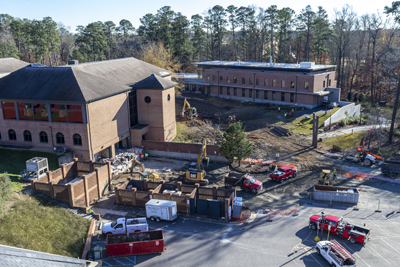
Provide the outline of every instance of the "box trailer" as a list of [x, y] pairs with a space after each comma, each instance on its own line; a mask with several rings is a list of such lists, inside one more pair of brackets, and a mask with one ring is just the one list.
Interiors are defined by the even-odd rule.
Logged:
[[171, 201], [155, 199], [151, 199], [145, 204], [146, 210], [146, 217], [152, 220], [152, 221], [156, 221], [159, 222], [160, 220], [171, 221], [175, 220], [178, 216], [177, 211], [177, 206], [175, 201]]
[[162, 230], [155, 230], [157, 231], [140, 232], [128, 234], [121, 234], [107, 235], [106, 242], [106, 251], [107, 257], [114, 257], [132, 255], [136, 255], [157, 253], [161, 253], [165, 251], [164, 238]]

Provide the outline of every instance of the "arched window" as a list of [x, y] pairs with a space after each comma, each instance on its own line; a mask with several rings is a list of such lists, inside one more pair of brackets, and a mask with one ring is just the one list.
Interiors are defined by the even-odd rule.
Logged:
[[77, 146], [81, 146], [82, 144], [81, 136], [78, 134], [74, 134], [73, 137], [73, 144]]
[[48, 137], [46, 132], [42, 131], [41, 133], [40, 131], [40, 142], [43, 143], [48, 143]]
[[65, 144], [65, 142], [64, 135], [61, 133], [57, 133], [56, 136], [56, 143], [59, 144]]
[[32, 136], [30, 132], [31, 131], [25, 130], [24, 133], [24, 141], [32, 142]]
[[9, 138], [9, 140], [17, 140], [16, 136], [16, 132], [12, 129], [11, 128], [8, 132]]

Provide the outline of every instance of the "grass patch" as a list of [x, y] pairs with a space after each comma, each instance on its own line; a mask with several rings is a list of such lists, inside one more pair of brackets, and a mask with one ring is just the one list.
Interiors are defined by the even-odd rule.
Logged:
[[[287, 119], [285, 120], [286, 126], [289, 130], [295, 134], [298, 134], [302, 133], [305, 135], [311, 135], [312, 133], [313, 119], [311, 115], [310, 117], [312, 118], [308, 119], [304, 116], [301, 117], [293, 119]], [[336, 108], [329, 111], [325, 114], [326, 113], [320, 114], [320, 115], [318, 123], [318, 128], [324, 127], [323, 126], [324, 122], [340, 108]]]
[[90, 221], [73, 214], [60, 207], [53, 205], [46, 201], [23, 195], [18, 201], [17, 199], [12, 209], [1, 219], [0, 236], [0, 244], [55, 254], [73, 257], [75, 258], [80, 257], [84, 246], [82, 239], [86, 237]]
[[333, 145], [339, 146], [342, 150], [350, 149], [351, 148], [358, 147], [362, 139], [368, 131], [360, 131], [362, 132], [348, 133], [350, 134], [341, 135], [336, 137], [323, 139], [322, 144], [323, 144], [328, 147], [332, 148]]
[[176, 128], [177, 134], [175, 138], [174, 138], [172, 142], [183, 143], [187, 143], [192, 142], [192, 141], [189, 136], [189, 130], [188, 126], [185, 123], [179, 122], [176, 123]]

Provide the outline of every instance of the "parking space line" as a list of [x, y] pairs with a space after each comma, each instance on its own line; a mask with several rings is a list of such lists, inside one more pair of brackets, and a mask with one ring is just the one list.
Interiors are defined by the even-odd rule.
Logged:
[[364, 262], [367, 266], [371, 267], [364, 259], [355, 252], [348, 246], [344, 243], [342, 243], [352, 254], [356, 256]]
[[126, 259], [134, 263], [135, 265], [136, 263], [136, 256], [134, 256], [134, 260], [132, 260], [127, 257]]
[[400, 252], [392, 246], [382, 238], [380, 239], [384, 242], [399, 254], [400, 254]]
[[383, 231], [381, 232], [383, 232], [389, 236], [391, 235], [385, 231], [377, 224], [372, 221], [373, 220], [367, 219], [369, 221], [375, 225], [381, 230]]
[[123, 266], [125, 265], [125, 264], [121, 262], [114, 258], [115, 261], [119, 263]]
[[393, 225], [397, 228], [400, 229], [400, 226], [396, 225], [395, 223], [390, 220], [390, 218], [388, 218], [383, 215], [380, 215], [383, 217]]
[[383, 259], [390, 265], [392, 264], [388, 261], [381, 255], [369, 245], [368, 246], [368, 247]]
[[109, 263], [104, 260], [102, 260], [102, 266], [104, 266], [104, 263], [109, 264], [106, 266], [111, 266], [113, 265]]

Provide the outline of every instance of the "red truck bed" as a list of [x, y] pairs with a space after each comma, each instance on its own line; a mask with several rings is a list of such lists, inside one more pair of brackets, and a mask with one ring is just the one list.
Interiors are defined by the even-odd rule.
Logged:
[[155, 230], [157, 231], [140, 232], [128, 234], [120, 234], [108, 235], [106, 241], [106, 251], [107, 257], [113, 257], [131, 255], [135, 255], [156, 253], [160, 253], [165, 251], [163, 232], [162, 230]]

